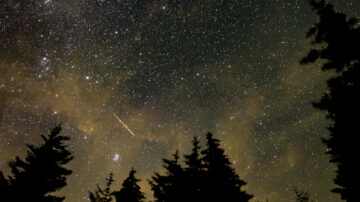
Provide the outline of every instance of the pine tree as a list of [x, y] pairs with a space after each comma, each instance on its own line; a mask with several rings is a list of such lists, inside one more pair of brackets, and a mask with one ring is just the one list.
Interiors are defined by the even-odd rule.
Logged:
[[[8, 185], [8, 191], [5, 201], [37, 201], [41, 202], [46, 201], [63, 201], [65, 197], [53, 196], [48, 193], [57, 191], [66, 185], [66, 176], [70, 175], [72, 171], [65, 168], [63, 166], [73, 159], [71, 152], [67, 150], [65, 142], [69, 140], [69, 137], [60, 135], [61, 126], [57, 126], [51, 130], [50, 134], [46, 136], [41, 135], [44, 143], [39, 146], [27, 145], [28, 149], [25, 160], [21, 160], [18, 156], [15, 160], [9, 162], [12, 174], [9, 178]], [[1, 180], [3, 184], [5, 180]]]
[[210, 201], [245, 202], [250, 200], [253, 196], [241, 190], [242, 186], [246, 185], [245, 181], [241, 180], [232, 167], [230, 161], [224, 153], [224, 149], [220, 148], [219, 140], [213, 138], [212, 134], [208, 132], [207, 137], [207, 142], [205, 150], [201, 151], [203, 155], [202, 160], [204, 162], [205, 170], [205, 178], [202, 189], [203, 188], [206, 195], [203, 201]]
[[322, 140], [329, 147], [327, 152], [331, 157], [330, 161], [336, 164], [337, 168], [337, 173], [334, 182], [338, 186], [331, 191], [340, 194], [343, 200], [351, 201], [359, 201], [358, 193], [360, 192], [360, 166], [354, 158], [359, 154], [357, 149], [360, 138], [360, 131], [358, 127], [360, 108], [360, 72], [360, 27], [357, 19], [353, 18], [347, 19], [345, 14], [336, 12], [331, 4], [326, 4], [324, 0], [319, 2], [311, 1], [311, 5], [320, 18], [320, 22], [314, 25], [308, 32], [307, 37], [313, 37], [313, 44], [317, 45], [318, 49], [312, 49], [308, 54], [300, 63], [305, 64], [312, 63], [320, 60], [325, 62], [321, 65], [323, 70], [336, 70], [336, 75], [327, 82], [329, 90], [322, 98], [320, 102], [314, 103], [314, 107], [324, 110], [328, 112], [328, 117], [332, 122], [328, 128], [330, 132], [330, 138]]
[[185, 170], [185, 189], [187, 200], [185, 201], [199, 201], [203, 198], [202, 194], [204, 194], [202, 191], [202, 187], [204, 180], [204, 171], [202, 162], [200, 156], [200, 151], [199, 153], [200, 148], [198, 139], [197, 139], [195, 135], [193, 141], [192, 140], [193, 146], [192, 153], [188, 155], [184, 155], [186, 167]]
[[118, 202], [140, 202], [144, 201], [145, 198], [143, 193], [140, 190], [140, 186], [137, 184], [140, 180], [135, 177], [135, 174], [136, 172], [134, 168], [132, 168], [129, 174], [128, 178], [126, 178], [122, 185], [122, 186], [121, 190], [117, 192], [113, 192], [114, 196], [115, 194], [116, 200]]
[[154, 196], [157, 202], [181, 202], [185, 201], [186, 195], [184, 191], [185, 187], [184, 169], [181, 166], [179, 162], [179, 155], [177, 150], [173, 156], [174, 160], [163, 159], [164, 165], [163, 167], [167, 170], [164, 176], [157, 173], [152, 178], [149, 182], [154, 193]]
[[94, 193], [90, 192], [89, 193], [89, 198], [91, 202], [111, 202], [113, 198], [112, 196], [113, 194], [110, 189], [111, 186], [113, 182], [113, 175], [114, 174], [110, 173], [109, 178], [106, 179], [106, 186], [103, 190], [97, 183], [97, 188]]
[[230, 202], [246, 202], [253, 197], [241, 189], [246, 183], [240, 179], [231, 166], [231, 164], [224, 152], [224, 150], [220, 148], [219, 140], [212, 137], [212, 133], [207, 134], [207, 147], [201, 152], [198, 151], [200, 150], [199, 141], [194, 136], [192, 152], [188, 155], [184, 155], [186, 167], [182, 168], [179, 162], [179, 156], [177, 151], [174, 155], [174, 159], [170, 160], [164, 159], [164, 167], [166, 171], [165, 175], [160, 175], [157, 172], [150, 182], [155, 197], [157, 202], [200, 201], [214, 201], [219, 202], [223, 201]]
[[185, 161], [185, 163], [187, 166], [186, 170], [189, 171], [201, 171], [203, 167], [202, 164], [201, 160], [200, 155], [199, 149], [201, 148], [199, 145], [199, 141], [195, 135], [193, 140], [193, 142], [192, 140], [193, 146], [192, 153], [189, 155], [184, 155]]

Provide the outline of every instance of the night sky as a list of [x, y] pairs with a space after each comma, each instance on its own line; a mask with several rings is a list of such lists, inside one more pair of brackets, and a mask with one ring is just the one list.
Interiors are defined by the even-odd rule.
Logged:
[[[210, 131], [222, 141], [222, 145], [240, 177], [247, 182], [246, 191], [254, 195], [253, 201], [290, 201], [294, 199], [293, 186], [310, 192], [311, 198], [316, 201], [340, 201], [340, 197], [329, 192], [334, 186], [333, 181], [335, 166], [328, 162], [329, 157], [324, 154], [326, 148], [319, 139], [327, 136], [325, 113], [313, 108], [310, 102], [317, 101], [326, 90], [326, 80], [332, 74], [321, 72], [319, 65], [300, 66], [299, 61], [310, 50], [310, 41], [305, 38], [305, 32], [317, 21], [317, 17], [306, 1], [300, 0], [88, 0], [43, 0], [33, 4], [17, 0], [0, 0], [0, 170], [9, 174], [8, 161], [17, 155], [25, 157], [25, 143], [41, 144], [40, 134], [45, 134], [56, 124], [63, 123], [63, 134], [71, 136], [69, 147], [76, 157], [68, 166], [74, 173], [67, 178], [68, 185], [59, 192], [65, 195], [68, 202], [84, 201], [95, 187], [95, 183], [103, 185], [110, 172], [114, 172], [115, 182], [113, 188], [118, 190], [132, 166], [138, 171], [137, 176], [143, 180], [139, 183], [149, 200], [153, 198], [147, 181], [155, 171], [162, 171], [162, 158], [169, 158], [178, 148], [181, 154], [190, 153], [192, 136], [197, 135], [203, 143], [206, 133]], [[333, 0], [336, 9], [350, 16], [359, 16], [360, 0]], [[134, 132], [135, 137], [116, 119], [113, 112]]]

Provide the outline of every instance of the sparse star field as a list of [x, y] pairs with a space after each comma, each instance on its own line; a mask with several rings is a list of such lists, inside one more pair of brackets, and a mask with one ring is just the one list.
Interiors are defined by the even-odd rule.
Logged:
[[[304, 35], [318, 19], [306, 1], [298, 0], [89, 0], [48, 0], [38, 1], [0, 0], [0, 169], [9, 175], [7, 162], [16, 156], [25, 157], [25, 144], [41, 144], [40, 134], [44, 134], [56, 124], [63, 123], [63, 133], [72, 137], [69, 146], [75, 157], [68, 166], [74, 173], [67, 178], [68, 185], [60, 191], [68, 202], [86, 201], [89, 190], [94, 190], [97, 183], [103, 185], [110, 172], [114, 173], [114, 189], [118, 189], [133, 166], [137, 171], [137, 176], [142, 180], [139, 184], [148, 199], [153, 199], [148, 181], [155, 172], [162, 172], [162, 158], [169, 158], [178, 148], [181, 154], [189, 154], [193, 137], [198, 136], [203, 145], [206, 132], [211, 132], [221, 140], [222, 145], [241, 178], [248, 183], [245, 187], [247, 192], [254, 195], [253, 201], [287, 202], [294, 199], [293, 186], [309, 192], [314, 201], [340, 201], [340, 197], [329, 192], [334, 186], [335, 166], [328, 162], [329, 157], [324, 154], [326, 148], [321, 142], [321, 138], [327, 137], [325, 113], [313, 108], [311, 103], [318, 100], [326, 90], [326, 80], [332, 74], [322, 72], [318, 65], [300, 66], [299, 61], [310, 50], [310, 43]], [[356, 0], [328, 0], [340, 11], [350, 16], [360, 16], [360, 2]]]

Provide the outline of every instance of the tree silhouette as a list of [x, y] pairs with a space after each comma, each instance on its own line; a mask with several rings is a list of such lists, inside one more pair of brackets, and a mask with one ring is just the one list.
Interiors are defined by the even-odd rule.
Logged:
[[66, 176], [70, 175], [72, 171], [65, 168], [63, 166], [73, 159], [71, 152], [67, 150], [65, 142], [69, 140], [69, 137], [60, 135], [61, 125], [53, 128], [48, 136], [41, 135], [44, 143], [37, 147], [32, 145], [27, 145], [28, 149], [25, 160], [21, 160], [18, 156], [15, 160], [9, 162], [12, 174], [7, 181], [1, 173], [0, 176], [1, 187], [5, 186], [9, 191], [3, 195], [6, 201], [37, 201], [41, 202], [46, 201], [63, 201], [65, 197], [62, 197], [49, 195], [49, 193], [57, 191], [66, 185]]
[[202, 161], [201, 161], [199, 149], [202, 148], [199, 146], [199, 142], [196, 136], [195, 136], [192, 142], [193, 143], [193, 147], [192, 152], [190, 155], [184, 155], [185, 161], [185, 163], [187, 166], [186, 170], [190, 172], [194, 175], [195, 175], [194, 172], [198, 172], [202, 170], [203, 168]]
[[327, 116], [332, 122], [328, 128], [330, 132], [330, 138], [322, 140], [329, 147], [327, 152], [331, 157], [330, 161], [336, 164], [337, 168], [337, 173], [334, 182], [338, 186], [331, 191], [340, 194], [343, 200], [352, 201], [358, 201], [358, 194], [360, 191], [360, 166], [353, 157], [359, 153], [357, 149], [360, 138], [360, 132], [358, 126], [360, 110], [360, 74], [360, 30], [358, 20], [354, 18], [347, 19], [345, 14], [336, 12], [331, 4], [327, 4], [323, 0], [319, 2], [315, 1], [311, 1], [312, 6], [321, 20], [311, 28], [307, 34], [307, 37], [314, 37], [312, 42], [317, 48], [310, 51], [306, 57], [302, 59], [301, 63], [304, 64], [312, 63], [320, 59], [326, 62], [322, 66], [322, 70], [335, 70], [337, 75], [327, 81], [329, 92], [324, 94], [320, 102], [314, 103], [314, 107], [324, 110], [328, 112]]
[[163, 166], [166, 170], [165, 175], [161, 175], [157, 173], [152, 178], [149, 182], [154, 193], [154, 197], [155, 197], [157, 202], [180, 202], [185, 201], [186, 193], [184, 192], [185, 188], [184, 170], [179, 163], [179, 155], [177, 150], [173, 156], [174, 158], [173, 160], [163, 159], [164, 164]]
[[112, 197], [113, 194], [112, 193], [110, 189], [110, 187], [112, 184], [114, 180], [113, 179], [113, 173], [110, 173], [109, 178], [106, 179], [106, 186], [103, 190], [98, 184], [96, 184], [97, 188], [94, 193], [90, 192], [89, 193], [89, 198], [91, 202], [111, 202], [113, 198]]
[[203, 188], [206, 195], [203, 201], [225, 201], [229, 202], [234, 201], [242, 201], [240, 202], [249, 201], [253, 196], [244, 191], [240, 191], [242, 186], [246, 185], [246, 182], [240, 179], [231, 166], [231, 164], [227, 157], [224, 153], [224, 149], [220, 148], [219, 140], [215, 139], [211, 133], [208, 133], [206, 139], [207, 137], [207, 142], [205, 150], [201, 151], [203, 155], [202, 160], [204, 162], [205, 170], [205, 176]]
[[187, 201], [201, 201], [203, 197], [202, 194], [203, 196], [202, 188], [204, 180], [204, 167], [200, 157], [200, 153], [199, 149], [200, 149], [198, 138], [197, 140], [196, 135], [192, 141], [193, 145], [192, 153], [188, 155], [184, 155], [186, 167], [185, 170], [185, 190], [187, 198], [186, 202]]
[[110, 173], [109, 178], [106, 178], [106, 186], [103, 190], [97, 183], [96, 185], [96, 189], [94, 193], [90, 192], [89, 193], [89, 198], [91, 202], [111, 202], [113, 198], [112, 196], [113, 194], [110, 189], [112, 183], [114, 182], [113, 177], [113, 173]]
[[122, 185], [122, 186], [121, 190], [117, 192], [113, 192], [113, 195], [115, 195], [116, 199], [117, 202], [140, 202], [144, 201], [145, 198], [143, 193], [140, 190], [140, 186], [137, 184], [140, 180], [135, 177], [135, 174], [136, 172], [134, 168], [132, 168], [129, 174], [128, 178], [126, 178]]
[[207, 136], [207, 147], [201, 152], [198, 151], [200, 150], [199, 141], [194, 136], [192, 152], [188, 155], [184, 155], [186, 167], [182, 168], [179, 162], [179, 156], [177, 151], [174, 155], [174, 159], [170, 160], [164, 159], [164, 167], [166, 171], [165, 175], [160, 175], [157, 172], [150, 182], [156, 201], [160, 202], [195, 201], [225, 201], [229, 202], [236, 201], [245, 202], [252, 198], [252, 195], [247, 194], [245, 191], [241, 191], [241, 187], [246, 184], [236, 173], [227, 157], [224, 153], [224, 150], [220, 148], [219, 140], [212, 137], [212, 134], [208, 133]]

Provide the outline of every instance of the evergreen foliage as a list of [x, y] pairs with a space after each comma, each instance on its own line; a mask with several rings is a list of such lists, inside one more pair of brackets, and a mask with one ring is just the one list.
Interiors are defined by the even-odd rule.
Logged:
[[311, 4], [313, 8], [318, 14], [320, 21], [309, 30], [307, 37], [313, 37], [312, 43], [316, 45], [317, 49], [312, 49], [304, 59], [300, 62], [303, 64], [313, 63], [319, 60], [325, 61], [321, 68], [324, 70], [335, 70], [336, 75], [327, 81], [329, 92], [324, 94], [320, 102], [314, 103], [314, 107], [324, 110], [328, 112], [327, 116], [332, 122], [328, 128], [330, 132], [330, 138], [322, 140], [329, 147], [327, 152], [331, 157], [330, 161], [336, 164], [337, 168], [336, 178], [333, 180], [337, 186], [332, 191], [340, 194], [342, 199], [348, 201], [359, 201], [357, 194], [360, 192], [360, 165], [353, 158], [358, 155], [357, 146], [360, 139], [360, 131], [357, 125], [359, 121], [358, 115], [360, 114], [360, 52], [360, 27], [357, 18], [347, 19], [345, 14], [336, 12], [331, 4], [326, 4], [324, 0], [318, 2], [313, 0]]
[[195, 136], [192, 142], [193, 146], [191, 154], [187, 155], [184, 155], [186, 167], [185, 168], [185, 180], [186, 182], [185, 191], [187, 194], [187, 201], [200, 201], [202, 200], [204, 196], [203, 195], [205, 194], [202, 188], [204, 184], [204, 170], [203, 161], [202, 163], [199, 149], [200, 150], [199, 142], [196, 136]]
[[170, 160], [164, 159], [164, 167], [166, 171], [165, 175], [160, 175], [157, 172], [150, 182], [155, 197], [157, 202], [190, 201], [210, 201], [245, 202], [250, 200], [253, 196], [241, 190], [242, 186], [246, 185], [246, 182], [240, 179], [236, 173], [229, 160], [220, 146], [219, 140], [213, 138], [212, 134], [208, 132], [206, 148], [202, 152], [198, 152], [200, 148], [198, 139], [194, 137], [192, 153], [184, 156], [186, 167], [184, 168], [180, 165], [178, 151], [174, 155], [174, 159]]
[[185, 175], [184, 170], [181, 166], [179, 162], [179, 154], [177, 150], [173, 156], [174, 160], [163, 159], [164, 164], [163, 166], [166, 170], [165, 175], [161, 175], [157, 173], [152, 178], [149, 182], [153, 191], [157, 202], [168, 202], [170, 201], [175, 202], [179, 202], [184, 201], [186, 196], [185, 189]]
[[94, 193], [90, 192], [89, 193], [89, 198], [91, 202], [111, 202], [113, 198], [112, 195], [113, 195], [110, 189], [111, 186], [114, 180], [113, 179], [113, 175], [114, 174], [110, 173], [109, 178], [106, 179], [106, 186], [103, 190], [97, 183], [97, 188]]
[[122, 186], [121, 190], [117, 192], [113, 192], [114, 196], [115, 194], [116, 200], [118, 202], [140, 202], [144, 201], [145, 198], [143, 193], [140, 190], [140, 186], [137, 184], [140, 180], [135, 177], [135, 174], [136, 172], [134, 168], [132, 168], [128, 176], [123, 183]]
[[39, 146], [27, 145], [28, 151], [25, 160], [21, 160], [18, 156], [14, 160], [9, 162], [12, 174], [7, 181], [1, 172], [0, 177], [1, 190], [2, 189], [8, 190], [3, 194], [5, 201], [37, 201], [41, 202], [48, 201], [54, 202], [55, 201], [63, 201], [65, 197], [55, 196], [49, 194], [66, 186], [66, 176], [70, 175], [72, 171], [67, 169], [63, 166], [73, 159], [71, 152], [67, 150], [65, 142], [69, 140], [69, 137], [60, 135], [61, 126], [57, 126], [51, 130], [50, 134], [46, 136], [40, 135], [44, 142], [44, 143]]
[[206, 193], [204, 201], [229, 201], [227, 202], [236, 201], [249, 201], [253, 196], [248, 194], [244, 191], [240, 191], [242, 186], [246, 185], [246, 182], [239, 178], [226, 155], [224, 154], [224, 150], [220, 148], [220, 144], [219, 140], [215, 139], [211, 133], [207, 133], [207, 140], [206, 149], [202, 151], [203, 156], [202, 160], [204, 163], [205, 168], [204, 191]]

